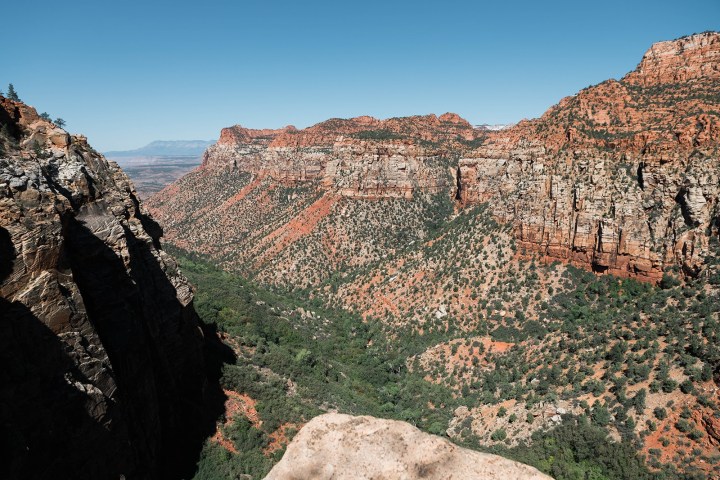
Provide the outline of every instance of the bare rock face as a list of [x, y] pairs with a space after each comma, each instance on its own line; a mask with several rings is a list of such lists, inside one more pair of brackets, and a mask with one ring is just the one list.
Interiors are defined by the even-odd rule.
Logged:
[[494, 455], [477, 452], [459, 447], [442, 438], [425, 433], [404, 422], [379, 419], [367, 416], [356, 417], [342, 414], [326, 414], [315, 418], [301, 429], [288, 447], [282, 459], [269, 473], [265, 480], [344, 479], [404, 480], [421, 479], [450, 480], [454, 479], [541, 480], [552, 479], [532, 467]]
[[463, 203], [490, 202], [495, 216], [514, 225], [520, 245], [554, 259], [571, 262], [597, 271], [657, 282], [666, 267], [680, 266], [686, 274], [696, 275], [701, 269], [710, 236], [717, 235], [720, 218], [720, 158], [717, 151], [720, 144], [720, 33], [706, 33], [652, 45], [637, 69], [619, 82], [612, 80], [590, 87], [550, 108], [542, 117], [490, 135], [487, 142], [460, 161], [459, 197]]
[[300, 131], [291, 126], [276, 130], [254, 130], [236, 126], [224, 129], [217, 144], [209, 148], [204, 157], [203, 168], [214, 169], [230, 167], [254, 174], [271, 177], [288, 185], [296, 185], [303, 182], [318, 181], [326, 188], [337, 189], [342, 196], [354, 198], [381, 198], [394, 197], [411, 198], [415, 191], [431, 192], [450, 191], [454, 187], [453, 170], [448, 167], [451, 151], [461, 149], [484, 135], [484, 131], [478, 130], [456, 114], [447, 113], [438, 117], [434, 115], [406, 117], [380, 120], [367, 116], [350, 119], [331, 119]]
[[683, 82], [691, 79], [710, 78], [720, 79], [720, 36], [713, 32], [707, 32], [699, 34], [692, 35], [675, 40], [656, 43], [647, 51], [637, 69], [625, 78], [630, 83], [645, 85], [656, 85]]
[[4, 478], [157, 478], [173, 470], [169, 455], [183, 451], [182, 434], [196, 428], [204, 381], [201, 337], [192, 303], [192, 291], [173, 259], [159, 248], [160, 227], [143, 210], [128, 179], [118, 166], [94, 151], [82, 136], [72, 136], [39, 117], [32, 107], [0, 97], [0, 342], [3, 369], [0, 375], [0, 429], [4, 438], [2, 457]]

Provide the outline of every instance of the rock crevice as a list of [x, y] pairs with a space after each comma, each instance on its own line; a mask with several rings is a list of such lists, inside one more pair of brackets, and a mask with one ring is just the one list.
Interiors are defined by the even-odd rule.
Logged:
[[162, 232], [139, 203], [131, 183], [118, 167], [94, 151], [82, 136], [70, 135], [38, 116], [32, 107], [0, 97], [0, 119], [4, 132], [15, 132], [0, 136], [0, 281], [0, 350], [5, 368], [0, 386], [0, 423], [4, 432], [10, 432], [9, 444], [2, 450], [5, 478], [137, 478], [169, 477], [186, 466], [169, 460], [177, 452], [188, 452], [191, 441], [187, 432], [198, 432], [205, 380], [201, 335], [192, 303], [192, 290], [172, 258], [158, 247]]

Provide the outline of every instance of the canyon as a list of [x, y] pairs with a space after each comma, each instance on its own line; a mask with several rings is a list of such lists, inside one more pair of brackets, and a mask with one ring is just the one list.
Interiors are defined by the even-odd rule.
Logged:
[[[251, 261], [241, 253], [238, 261], [228, 259], [247, 243], [265, 243], [251, 251], [280, 270], [291, 261], [282, 255], [299, 237], [322, 236], [321, 242], [338, 243], [332, 232], [312, 227], [281, 244], [267, 239], [303, 211], [316, 225], [353, 200], [411, 199], [438, 193], [454, 200], [456, 210], [484, 202], [495, 219], [511, 226], [519, 245], [547, 259], [572, 263], [594, 271], [658, 283], [666, 270], [678, 268], [687, 276], [699, 276], [711, 236], [718, 232], [718, 144], [720, 137], [719, 36], [715, 33], [706, 33], [653, 45], [636, 69], [619, 80], [608, 80], [564, 99], [541, 116], [498, 131], [475, 128], [454, 113], [378, 120], [371, 117], [329, 120], [303, 130], [290, 126], [276, 130], [254, 130], [236, 126], [222, 130], [218, 143], [207, 150], [200, 169], [154, 197], [147, 203], [150, 210], [167, 228], [168, 238], [233, 266]], [[276, 227], [257, 238], [253, 219], [240, 212], [246, 202], [280, 202], [272, 197], [277, 188], [307, 190], [289, 193], [281, 206], [276, 204], [263, 213], [263, 224]], [[226, 245], [206, 237], [204, 229], [188, 233], [183, 222], [191, 216], [195, 222], [224, 225]], [[332, 207], [315, 212], [317, 196]], [[222, 179], [228, 184], [226, 192], [214, 191]]]
[[[340, 313], [313, 315], [304, 307], [286, 318], [323, 328], [353, 314], [388, 339], [390, 351], [399, 352], [407, 380], [422, 378], [428, 393], [413, 397], [419, 407], [410, 410], [380, 387], [377, 403], [391, 410], [351, 409], [349, 413], [389, 414], [418, 423], [423, 429], [478, 446], [521, 449], [556, 428], [563, 432], [569, 418], [584, 418], [609, 431], [612, 439], [645, 456], [652, 468], [717, 475], [718, 439], [713, 426], [717, 417], [717, 301], [720, 172], [720, 33], [707, 32], [652, 45], [634, 71], [620, 79], [602, 82], [561, 100], [540, 117], [501, 129], [477, 128], [454, 113], [381, 119], [366, 116], [328, 120], [307, 128], [251, 129], [237, 125], [223, 129], [218, 143], [207, 150], [200, 167], [147, 200], [148, 209], [165, 230], [168, 241], [193, 258], [211, 262], [270, 291], [307, 299], [313, 306]], [[313, 399], [316, 404], [345, 411], [332, 401]], [[566, 472], [544, 467], [563, 478]], [[243, 341], [255, 343], [246, 332]]]
[[83, 135], [71, 135], [26, 104], [0, 96], [0, 350], [5, 367], [0, 384], [0, 423], [7, 434], [2, 455], [7, 478], [275, 478], [358, 478], [358, 469], [371, 478], [548, 478], [716, 478], [720, 473], [720, 148], [720, 33], [706, 32], [652, 45], [634, 71], [566, 97], [538, 118], [503, 128], [476, 127], [454, 113], [382, 119], [365, 116], [325, 121], [307, 128], [251, 129], [237, 125], [225, 128], [203, 154], [201, 165], [143, 201], [123, 169], [94, 150]]

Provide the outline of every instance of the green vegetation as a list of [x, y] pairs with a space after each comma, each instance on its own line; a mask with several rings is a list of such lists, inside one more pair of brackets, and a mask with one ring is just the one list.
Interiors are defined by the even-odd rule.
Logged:
[[362, 322], [353, 315], [342, 312], [332, 312], [287, 296], [281, 296], [258, 288], [236, 276], [226, 273], [195, 257], [177, 252], [180, 256], [183, 271], [198, 288], [196, 308], [204, 322], [214, 324], [237, 343], [237, 362], [224, 367], [221, 386], [248, 395], [257, 401], [257, 410], [263, 422], [259, 429], [235, 419], [233, 442], [243, 455], [229, 455], [216, 445], [207, 443], [196, 478], [227, 478], [222, 475], [237, 472], [260, 476], [273, 464], [261, 452], [271, 433], [286, 423], [302, 423], [328, 409], [407, 420], [424, 429], [442, 433], [442, 425], [447, 425], [452, 410], [428, 408], [428, 400], [444, 405], [453, 401], [448, 389], [427, 383], [420, 375], [408, 372], [401, 354], [395, 350], [377, 325]]
[[8, 86], [7, 97], [9, 99], [15, 101], [20, 101], [20, 99], [12, 83], [11, 82]]
[[[208, 187], [230, 198], [251, 182], [261, 183], [244, 204], [231, 204], [226, 215], [248, 215], [251, 228], [241, 234], [243, 248], [234, 248], [230, 238], [222, 266], [253, 275], [250, 282], [218, 269], [203, 260], [180, 252], [184, 271], [198, 288], [196, 306], [205, 322], [215, 324], [237, 353], [237, 361], [223, 369], [222, 387], [254, 398], [263, 425], [229, 423], [225, 429], [250, 450], [230, 456], [233, 471], [261, 476], [280, 453], [262, 453], [280, 426], [294, 428], [326, 409], [404, 420], [473, 448], [511, 452], [524, 441], [532, 453], [526, 461], [560, 478], [705, 478], [694, 466], [700, 457], [710, 473], [717, 460], [700, 416], [680, 416], [682, 406], [700, 410], [704, 419], [720, 413], [712, 388], [713, 374], [720, 368], [720, 323], [716, 283], [720, 283], [720, 246], [714, 236], [701, 278], [680, 283], [677, 272], [668, 271], [659, 288], [632, 280], [601, 276], [560, 264], [544, 265], [516, 245], [510, 227], [496, 223], [488, 204], [455, 212], [452, 200], [443, 195], [419, 195], [411, 202], [401, 199], [382, 199], [365, 202], [336, 199], [315, 226], [263, 264], [257, 258], [268, 245], [255, 249], [252, 235], [261, 240], [300, 213], [327, 200], [317, 189], [285, 185], [269, 188], [248, 174], [229, 172]], [[211, 463], [228, 456], [216, 444], [208, 444], [199, 473], [214, 471]], [[261, 194], [272, 211], [274, 224], [268, 226], [252, 207]], [[615, 455], [619, 463], [605, 464], [582, 454], [588, 443], [597, 451]], [[625, 165], [617, 173], [633, 185], [635, 169]], [[467, 418], [453, 416], [457, 407], [467, 407]], [[650, 454], [645, 466], [637, 452]], [[377, 225], [393, 225], [378, 232]]]
[[533, 436], [530, 445], [523, 444], [508, 450], [498, 450], [498, 452], [517, 460], [534, 466], [557, 479], [578, 480], [650, 479], [654, 477], [637, 454], [633, 446], [625, 442], [618, 443], [610, 440], [605, 430], [591, 424], [585, 417], [567, 419], [562, 425], [550, 431], [536, 432]]
[[390, 140], [407, 138], [402, 135], [397, 134], [389, 130], [380, 129], [376, 130], [372, 130], [362, 131], [352, 135], [353, 137], [364, 140]]
[[[424, 378], [438, 376], [437, 367], [418, 361], [420, 352], [463, 333], [454, 330], [420, 333], [412, 329], [393, 327], [378, 320], [361, 321], [355, 313], [329, 306], [319, 297], [308, 299], [308, 292], [283, 293], [271, 292], [217, 268], [197, 256], [175, 250], [186, 276], [197, 286], [196, 309], [204, 321], [229, 338], [238, 357], [234, 364], [224, 365], [222, 387], [254, 398], [262, 426], [255, 426], [240, 415], [222, 429], [241, 454], [231, 454], [217, 444], [207, 442], [196, 478], [209, 479], [245, 474], [260, 478], [282, 454], [281, 449], [270, 454], [262, 453], [280, 426], [298, 426], [326, 409], [409, 421], [428, 432], [444, 435], [456, 407], [490, 404], [513, 398], [529, 408], [541, 401], [568, 399], [590, 392], [596, 398], [580, 417], [568, 416], [558, 428], [536, 431], [528, 445], [512, 447], [515, 429], [541, 427], [532, 414], [499, 409], [497, 417], [502, 423], [481, 439], [466, 427], [454, 440], [473, 448], [487, 448], [538, 467], [558, 479], [652, 478], [638, 454], [640, 415], [649, 416], [659, 422], [668, 417], [665, 407], [646, 412], [646, 402], [653, 389], [694, 392], [687, 384], [709, 378], [719, 356], [714, 339], [718, 332], [715, 296], [700, 293], [691, 285], [658, 289], [629, 280], [595, 276], [570, 267], [562, 271], [564, 286], [538, 307], [542, 329], [534, 327], [531, 333], [519, 328], [512, 338], [528, 340], [527, 346], [519, 344], [500, 356], [469, 340], [453, 346], [454, 355], [467, 351], [481, 359], [469, 384], [455, 376], [434, 384]], [[675, 426], [689, 442], [702, 441], [704, 435], [690, 418], [681, 418]], [[662, 471], [660, 478], [693, 478], [663, 467], [654, 456], [653, 465]], [[697, 327], [690, 329], [679, 328], [694, 318], [691, 313], [705, 313]], [[683, 368], [686, 380], [674, 384], [669, 374]], [[459, 218], [453, 231], [482, 217]], [[619, 432], [624, 441], [617, 443], [608, 438], [609, 428]], [[601, 379], [587, 377], [599, 366], [607, 371]], [[664, 322], [642, 322], [638, 313], [651, 319], [663, 314]], [[447, 227], [440, 228], [436, 236], [449, 239]], [[627, 302], [638, 304], [638, 312], [626, 311]], [[648, 418], [647, 429], [652, 432], [659, 426]], [[650, 383], [649, 391], [632, 385]], [[681, 301], [683, 316], [673, 311]], [[702, 397], [707, 406], [718, 408], [706, 397]], [[703, 332], [704, 338], [694, 336], [694, 331]]]

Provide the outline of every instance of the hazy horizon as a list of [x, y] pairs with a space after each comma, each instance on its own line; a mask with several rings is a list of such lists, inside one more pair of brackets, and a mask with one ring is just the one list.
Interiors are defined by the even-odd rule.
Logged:
[[229, 5], [212, 0], [201, 5], [188, 2], [156, 2], [151, 5], [135, 1], [110, 5], [74, 1], [60, 10], [44, 0], [30, 6], [16, 2], [5, 7], [7, 18], [31, 18], [36, 35], [27, 35], [28, 23], [11, 21], [0, 35], [13, 49], [0, 76], [1, 91], [12, 81], [23, 101], [67, 121], [67, 130], [85, 134], [99, 151], [132, 150], [159, 139], [217, 138], [222, 127], [238, 124], [252, 128], [277, 128], [290, 124], [303, 128], [333, 117], [345, 118], [366, 115], [382, 118], [453, 111], [474, 124], [506, 124], [541, 115], [551, 105], [585, 87], [632, 71], [652, 43], [719, 28], [720, 3], [706, 0], [680, 12], [672, 2], [605, 2], [601, 5], [582, 5], [574, 2], [491, 4], [486, 6], [467, 1], [450, 1], [440, 6], [427, 2], [364, 2], [361, 6], [330, 3], [253, 2]]

